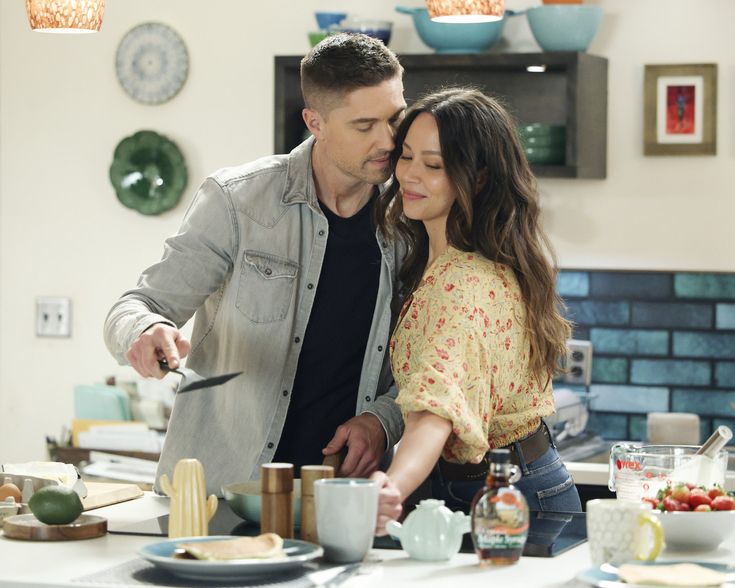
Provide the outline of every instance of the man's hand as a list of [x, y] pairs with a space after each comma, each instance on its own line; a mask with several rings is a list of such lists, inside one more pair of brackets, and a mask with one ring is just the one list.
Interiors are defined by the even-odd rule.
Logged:
[[400, 491], [392, 482], [386, 473], [382, 472], [375, 472], [370, 479], [377, 482], [379, 486], [379, 499], [378, 514], [375, 535], [382, 536], [387, 534], [385, 527], [388, 521], [393, 520], [398, 520], [402, 512], [401, 497]]
[[367, 477], [377, 469], [386, 447], [386, 438], [382, 424], [376, 416], [370, 413], [365, 413], [354, 417], [338, 427], [332, 439], [322, 451], [323, 455], [332, 455], [337, 453], [344, 447], [349, 448], [338, 474], [344, 477]]
[[169, 366], [174, 369], [179, 367], [181, 358], [186, 356], [191, 351], [191, 343], [183, 337], [179, 330], [165, 323], [156, 323], [143, 332], [133, 343], [127, 353], [126, 357], [131, 366], [143, 377], [150, 377], [161, 378], [166, 374], [159, 366], [158, 361], [165, 358]]

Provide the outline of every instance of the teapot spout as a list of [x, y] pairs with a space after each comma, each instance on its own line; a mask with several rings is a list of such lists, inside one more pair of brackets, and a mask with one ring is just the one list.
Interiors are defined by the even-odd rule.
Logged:
[[460, 536], [471, 531], [471, 517], [459, 511], [457, 511], [452, 514], [452, 529]]
[[391, 520], [386, 523], [386, 530], [388, 534], [397, 539], [401, 540], [402, 530], [402, 524], [395, 520]]

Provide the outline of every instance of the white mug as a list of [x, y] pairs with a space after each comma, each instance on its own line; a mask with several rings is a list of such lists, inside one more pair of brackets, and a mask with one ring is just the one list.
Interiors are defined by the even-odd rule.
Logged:
[[587, 533], [592, 561], [596, 565], [607, 563], [618, 565], [628, 561], [639, 560], [653, 561], [658, 555], [663, 545], [663, 530], [660, 522], [653, 512], [649, 504], [611, 499], [596, 499], [586, 502], [587, 520]]
[[342, 563], [362, 561], [372, 545], [376, 527], [379, 491], [377, 482], [360, 478], [333, 478], [316, 480], [314, 486], [317, 533], [320, 544], [324, 550], [326, 559]]

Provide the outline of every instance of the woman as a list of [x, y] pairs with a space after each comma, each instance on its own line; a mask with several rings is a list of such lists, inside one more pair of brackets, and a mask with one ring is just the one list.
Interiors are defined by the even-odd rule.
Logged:
[[539, 225], [539, 207], [535, 181], [521, 148], [512, 118], [496, 101], [473, 89], [454, 88], [432, 93], [415, 104], [397, 129], [393, 183], [376, 204], [377, 223], [384, 234], [405, 240], [409, 252], [401, 271], [403, 307], [391, 341], [391, 362], [406, 428], [390, 469], [372, 476], [382, 485], [377, 534], [383, 534], [386, 521], [400, 516], [402, 501], [431, 475], [433, 497], [445, 500], [450, 508], [468, 511], [474, 494], [483, 486], [487, 469], [486, 451], [506, 446], [523, 475], [517, 484], [533, 510], [580, 511], [581, 507], [576, 489], [557, 453], [542, 417], [555, 412], [551, 381], [571, 329], [558, 310], [561, 301], [555, 291], [555, 269], [544, 254], [551, 249]]

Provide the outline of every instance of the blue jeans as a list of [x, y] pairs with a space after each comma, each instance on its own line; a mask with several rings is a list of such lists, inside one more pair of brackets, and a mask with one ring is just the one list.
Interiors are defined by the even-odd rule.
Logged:
[[[526, 464], [520, 451], [517, 452], [519, 456], [519, 466], [522, 476], [514, 485], [521, 491], [528, 503], [530, 510], [549, 512], [582, 512], [580, 499], [572, 478], [560, 458], [553, 443], [544, 454], [530, 464]], [[469, 514], [472, 501], [477, 492], [484, 487], [484, 481], [450, 481], [444, 480], [439, 469], [435, 468], [431, 475], [432, 497], [441, 500], [452, 510], [461, 510]]]

